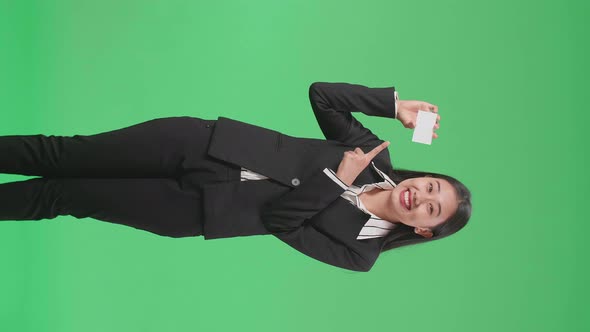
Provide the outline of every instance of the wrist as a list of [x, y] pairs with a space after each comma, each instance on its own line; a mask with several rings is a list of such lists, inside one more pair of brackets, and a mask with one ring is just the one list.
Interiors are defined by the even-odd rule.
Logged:
[[340, 181], [342, 181], [345, 185], [349, 186], [353, 183], [354, 179], [351, 179], [345, 175], [338, 172], [336, 172], [336, 175]]
[[336, 183], [342, 187], [342, 189], [347, 190], [349, 186], [349, 184], [345, 183], [341, 178], [337, 176], [337, 173], [332, 170], [328, 168], [325, 168], [324, 171], [325, 174], [329, 177]]

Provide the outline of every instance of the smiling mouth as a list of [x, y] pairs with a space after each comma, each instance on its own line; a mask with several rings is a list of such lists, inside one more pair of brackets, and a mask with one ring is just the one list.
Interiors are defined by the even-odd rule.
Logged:
[[411, 210], [411, 193], [409, 189], [408, 189], [400, 193], [400, 201], [403, 207], [404, 206], [407, 210]]

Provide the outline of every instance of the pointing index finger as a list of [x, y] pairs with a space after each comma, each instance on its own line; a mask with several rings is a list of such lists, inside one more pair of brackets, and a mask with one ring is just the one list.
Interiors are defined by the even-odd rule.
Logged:
[[388, 141], [384, 141], [384, 142], [377, 146], [373, 149], [367, 153], [372, 160], [376, 155], [389, 146], [390, 142]]

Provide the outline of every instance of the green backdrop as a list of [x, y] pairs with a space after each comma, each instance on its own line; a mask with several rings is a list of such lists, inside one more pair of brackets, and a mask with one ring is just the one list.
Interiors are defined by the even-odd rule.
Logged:
[[[396, 86], [402, 99], [419, 99], [438, 104], [442, 120], [438, 138], [431, 147], [410, 142], [412, 133], [395, 120], [357, 115], [358, 119], [391, 144], [392, 161], [399, 167], [434, 171], [457, 176], [472, 189], [474, 209], [469, 226], [451, 238], [383, 253], [370, 273], [347, 272], [306, 257], [270, 235], [204, 241], [203, 237], [172, 239], [114, 224], [66, 216], [38, 222], [1, 222], [0, 329], [4, 331], [303, 331], [580, 331], [588, 329], [588, 208], [588, 153], [582, 140], [587, 116], [588, 2], [579, 1], [385, 1], [298, 1], [78, 0], [0, 0], [0, 134], [95, 134], [159, 117], [185, 115], [211, 119], [221, 115], [272, 128], [293, 136], [324, 138], [309, 107], [308, 84], [317, 81], [358, 83], [374, 87]], [[3, 183], [29, 177], [1, 174]]]

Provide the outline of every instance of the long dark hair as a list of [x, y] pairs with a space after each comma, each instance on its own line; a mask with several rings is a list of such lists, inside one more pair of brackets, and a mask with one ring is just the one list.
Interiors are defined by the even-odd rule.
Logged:
[[426, 238], [413, 232], [415, 228], [399, 223], [395, 229], [389, 234], [385, 238], [380, 251], [383, 252], [403, 246], [416, 244], [440, 239], [455, 233], [465, 226], [471, 215], [472, 208], [471, 201], [471, 192], [459, 181], [453, 177], [446, 175], [430, 172], [415, 171], [402, 169], [390, 169], [387, 175], [396, 183], [412, 178], [423, 177], [429, 176], [446, 180], [452, 185], [456, 192], [459, 201], [457, 211], [443, 223], [432, 230], [433, 234], [432, 238]]

